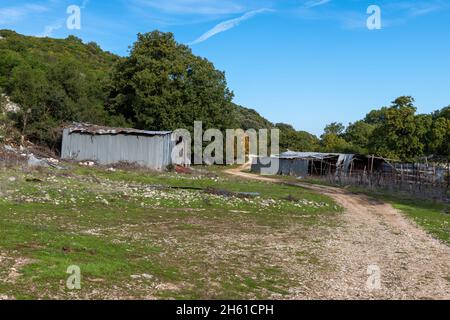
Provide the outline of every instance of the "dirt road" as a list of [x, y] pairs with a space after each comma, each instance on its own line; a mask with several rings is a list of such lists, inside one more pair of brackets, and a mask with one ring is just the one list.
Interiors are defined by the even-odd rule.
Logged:
[[[325, 240], [321, 255], [332, 267], [330, 271], [326, 271], [317, 276], [317, 285], [305, 295], [300, 293], [294, 298], [302, 299], [450, 299], [450, 248], [433, 238], [388, 204], [372, 200], [366, 196], [349, 193], [343, 189], [299, 183], [293, 184], [313, 190], [331, 197], [346, 210], [340, 217], [339, 226], [330, 231], [331, 237]], [[264, 177], [242, 172], [238, 169], [227, 170], [228, 174], [247, 179], [255, 179], [275, 183], [286, 183], [286, 181], [270, 177]]]

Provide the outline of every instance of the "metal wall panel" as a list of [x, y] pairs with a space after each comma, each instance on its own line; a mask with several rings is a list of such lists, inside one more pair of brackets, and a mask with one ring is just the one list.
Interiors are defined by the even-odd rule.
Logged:
[[[261, 174], [263, 169], [266, 169], [266, 174], [296, 176], [308, 176], [309, 160], [299, 159], [286, 159], [274, 157], [263, 157], [259, 158], [257, 157], [252, 159], [251, 170], [252, 172]], [[278, 161], [278, 170], [268, 171], [270, 165], [265, 165], [270, 161], [268, 160]]]
[[157, 170], [162, 170], [171, 164], [171, 151], [174, 144], [171, 140], [171, 134], [148, 136], [119, 134], [115, 135], [98, 135], [75, 133], [69, 134], [69, 129], [64, 129], [63, 133], [62, 154], [62, 159], [81, 161], [94, 161], [102, 165], [111, 165], [122, 161], [136, 164]]

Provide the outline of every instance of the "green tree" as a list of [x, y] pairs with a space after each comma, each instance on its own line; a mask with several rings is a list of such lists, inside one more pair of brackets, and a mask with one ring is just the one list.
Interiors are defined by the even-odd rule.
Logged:
[[393, 101], [392, 104], [391, 108], [398, 108], [396, 109], [405, 108], [416, 109], [414, 105], [415, 100], [413, 97], [409, 96], [401, 96]]
[[58, 39], [27, 37], [8, 30], [0, 30], [1, 39], [0, 44], [0, 89], [9, 96], [11, 100], [21, 106], [21, 111], [17, 114], [9, 114], [8, 118], [13, 119], [17, 127], [26, 138], [36, 143], [49, 146], [55, 149], [59, 148], [60, 127], [63, 123], [75, 121], [102, 124], [113, 124], [104, 107], [106, 99], [105, 88], [113, 62], [119, 58], [103, 51], [93, 44], [85, 45], [79, 38]]
[[294, 151], [317, 151], [319, 144], [319, 139], [315, 136], [307, 132], [303, 131], [297, 131], [290, 125], [282, 123], [278, 123], [274, 127], [280, 130], [280, 149], [283, 151], [291, 150]]
[[354, 153], [354, 148], [352, 144], [348, 142], [343, 138], [337, 135], [333, 134], [326, 134], [324, 135], [323, 135], [321, 140], [322, 150], [323, 152], [342, 153]]
[[341, 123], [333, 122], [325, 127], [324, 131], [325, 135], [331, 134], [335, 135], [340, 136], [344, 133], [345, 129], [345, 126]]
[[450, 106], [449, 106], [437, 111], [432, 114], [433, 122], [428, 136], [427, 145], [427, 150], [428, 154], [433, 154], [437, 155], [450, 157]]
[[448, 120], [450, 120], [450, 106], [447, 106], [436, 112], [433, 115], [434, 118], [438, 118], [442, 117]]
[[443, 117], [438, 118], [433, 120], [430, 126], [428, 133], [426, 137], [426, 151], [428, 155], [434, 154], [437, 155], [449, 155], [450, 127], [450, 120]]
[[34, 68], [27, 64], [22, 64], [17, 66], [12, 70], [12, 74], [8, 84], [11, 94], [11, 99], [21, 106], [21, 110], [19, 114], [20, 124], [20, 128], [23, 134], [27, 135], [28, 124], [40, 118], [45, 111], [45, 101], [46, 93], [48, 89], [48, 85], [45, 73], [41, 70]]
[[334, 122], [326, 126], [324, 130], [324, 134], [321, 137], [321, 150], [324, 152], [349, 153], [355, 153], [355, 147], [349, 142], [345, 138], [345, 127], [342, 123], [338, 123]]
[[382, 107], [381, 109], [377, 110], [373, 110], [369, 112], [366, 116], [363, 121], [366, 123], [373, 125], [379, 125], [386, 121], [386, 117], [387, 111], [390, 109], [387, 107]]
[[112, 78], [109, 105], [113, 114], [122, 115], [136, 127], [141, 129], [170, 130], [181, 128], [193, 129], [194, 121], [203, 121], [205, 128], [212, 127], [223, 129], [232, 126], [232, 107], [231, 102], [233, 95], [227, 87], [224, 73], [215, 69], [211, 62], [193, 55], [188, 47], [177, 43], [171, 33], [155, 32], [138, 35], [138, 39], [133, 46], [129, 57], [120, 61], [114, 71]]
[[393, 102], [391, 107], [383, 110], [383, 119], [374, 130], [369, 143], [369, 148], [371, 152], [386, 157], [399, 159], [403, 161], [413, 161], [424, 155], [425, 147], [424, 139], [427, 131], [428, 120], [424, 118], [419, 118], [415, 116], [416, 109], [413, 104], [414, 100], [410, 97], [400, 97]]
[[370, 139], [375, 129], [375, 125], [366, 122], [361, 120], [354, 123], [350, 123], [345, 132], [344, 136], [345, 140], [352, 144], [356, 153], [364, 154], [368, 154], [368, 147]]
[[234, 128], [240, 128], [244, 130], [251, 129], [270, 129], [275, 126], [269, 121], [261, 116], [257, 111], [233, 104], [234, 108], [232, 117], [235, 123], [233, 125]]
[[20, 54], [16, 52], [9, 49], [4, 49], [0, 51], [0, 87], [6, 88], [7, 85], [11, 76], [11, 71], [17, 66], [24, 63], [24, 61]]

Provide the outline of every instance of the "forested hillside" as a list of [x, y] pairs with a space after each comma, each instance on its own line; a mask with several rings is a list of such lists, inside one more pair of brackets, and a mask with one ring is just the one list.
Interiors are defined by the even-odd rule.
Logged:
[[18, 130], [28, 138], [38, 143], [45, 144], [55, 149], [57, 145], [60, 125], [65, 122], [76, 121], [87, 121], [105, 124], [109, 122], [108, 115], [104, 108], [104, 104], [106, 97], [105, 87], [113, 65], [120, 57], [103, 51], [94, 43], [83, 44], [81, 40], [73, 36], [63, 40], [45, 38], [25, 37], [12, 31], [2, 30], [0, 34], [0, 89], [8, 95], [10, 99], [21, 106], [21, 111], [12, 117]]
[[[134, 74], [121, 75], [121, 68], [129, 65], [137, 60], [123, 58], [103, 50], [95, 43], [84, 44], [79, 38], [71, 36], [66, 39], [55, 39], [24, 36], [8, 30], [0, 30], [0, 91], [22, 107], [20, 112], [7, 117], [0, 111], [0, 120], [4, 125], [7, 121], [14, 124], [19, 133], [32, 141], [46, 145], [54, 149], [58, 147], [60, 126], [64, 123], [75, 121], [109, 125], [133, 126], [144, 129], [172, 129], [193, 126], [193, 119], [205, 121], [206, 125], [211, 127], [270, 128], [274, 126], [255, 111], [231, 103], [232, 94], [227, 87], [224, 75], [205, 59], [194, 56], [187, 47], [177, 44], [172, 35], [155, 32], [140, 38], [153, 41], [156, 57], [152, 62], [139, 70], [134, 70]], [[167, 82], [163, 83], [163, 77], [154, 78], [155, 67], [160, 73], [166, 66]], [[147, 61], [152, 54], [143, 48], [142, 58]], [[170, 52], [164, 57], [159, 50], [163, 45]], [[154, 91], [150, 99], [147, 91], [153, 87]], [[5, 107], [6, 99], [2, 97], [0, 105]], [[142, 82], [145, 75], [150, 75], [146, 83]], [[141, 99], [141, 93], [146, 95], [146, 99]], [[167, 90], [162, 90], [165, 84]]]
[[[0, 30], [0, 142], [7, 136], [14, 139], [22, 137], [57, 150], [60, 145], [61, 125], [75, 121], [114, 126], [125, 126], [151, 130], [171, 130], [179, 128], [192, 129], [194, 120], [203, 121], [205, 128], [240, 128], [247, 129], [280, 128], [280, 150], [368, 153], [406, 161], [413, 161], [423, 156], [434, 155], [448, 156], [450, 152], [450, 106], [427, 115], [417, 114], [413, 98], [406, 96], [398, 98], [389, 106], [371, 111], [364, 119], [350, 124], [346, 127], [340, 123], [333, 123], [327, 126], [323, 135], [319, 138], [305, 131], [298, 131], [288, 124], [273, 124], [255, 111], [233, 103], [233, 93], [228, 87], [224, 72], [217, 70], [210, 61], [194, 55], [189, 47], [176, 42], [173, 34], [156, 31], [138, 35], [138, 39], [131, 47], [129, 57], [122, 57], [103, 51], [95, 42], [84, 44], [81, 40], [73, 36], [63, 39], [40, 38], [24, 36], [8, 30]], [[20, 106], [19, 112], [7, 112], [7, 97]]]
[[351, 152], [380, 155], [388, 158], [411, 162], [425, 156], [444, 157], [449, 157], [450, 153], [450, 106], [429, 114], [417, 114], [414, 98], [407, 96], [402, 96], [393, 101], [390, 106], [369, 112], [364, 119], [350, 124], [346, 127], [340, 123], [333, 123], [327, 126], [321, 138], [322, 149], [326, 151]]

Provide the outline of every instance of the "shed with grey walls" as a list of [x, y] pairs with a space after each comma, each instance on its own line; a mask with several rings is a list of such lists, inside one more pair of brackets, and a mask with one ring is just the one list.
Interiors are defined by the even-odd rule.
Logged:
[[[87, 161], [93, 161], [101, 165], [111, 165], [123, 162], [130, 163], [156, 170], [163, 170], [172, 163], [171, 153], [177, 142], [173, 139], [174, 135], [171, 131], [147, 131], [132, 129], [104, 127], [84, 124], [76, 124], [63, 129], [63, 136], [61, 156], [64, 160]], [[182, 164], [187, 165], [190, 159], [185, 158]]]

